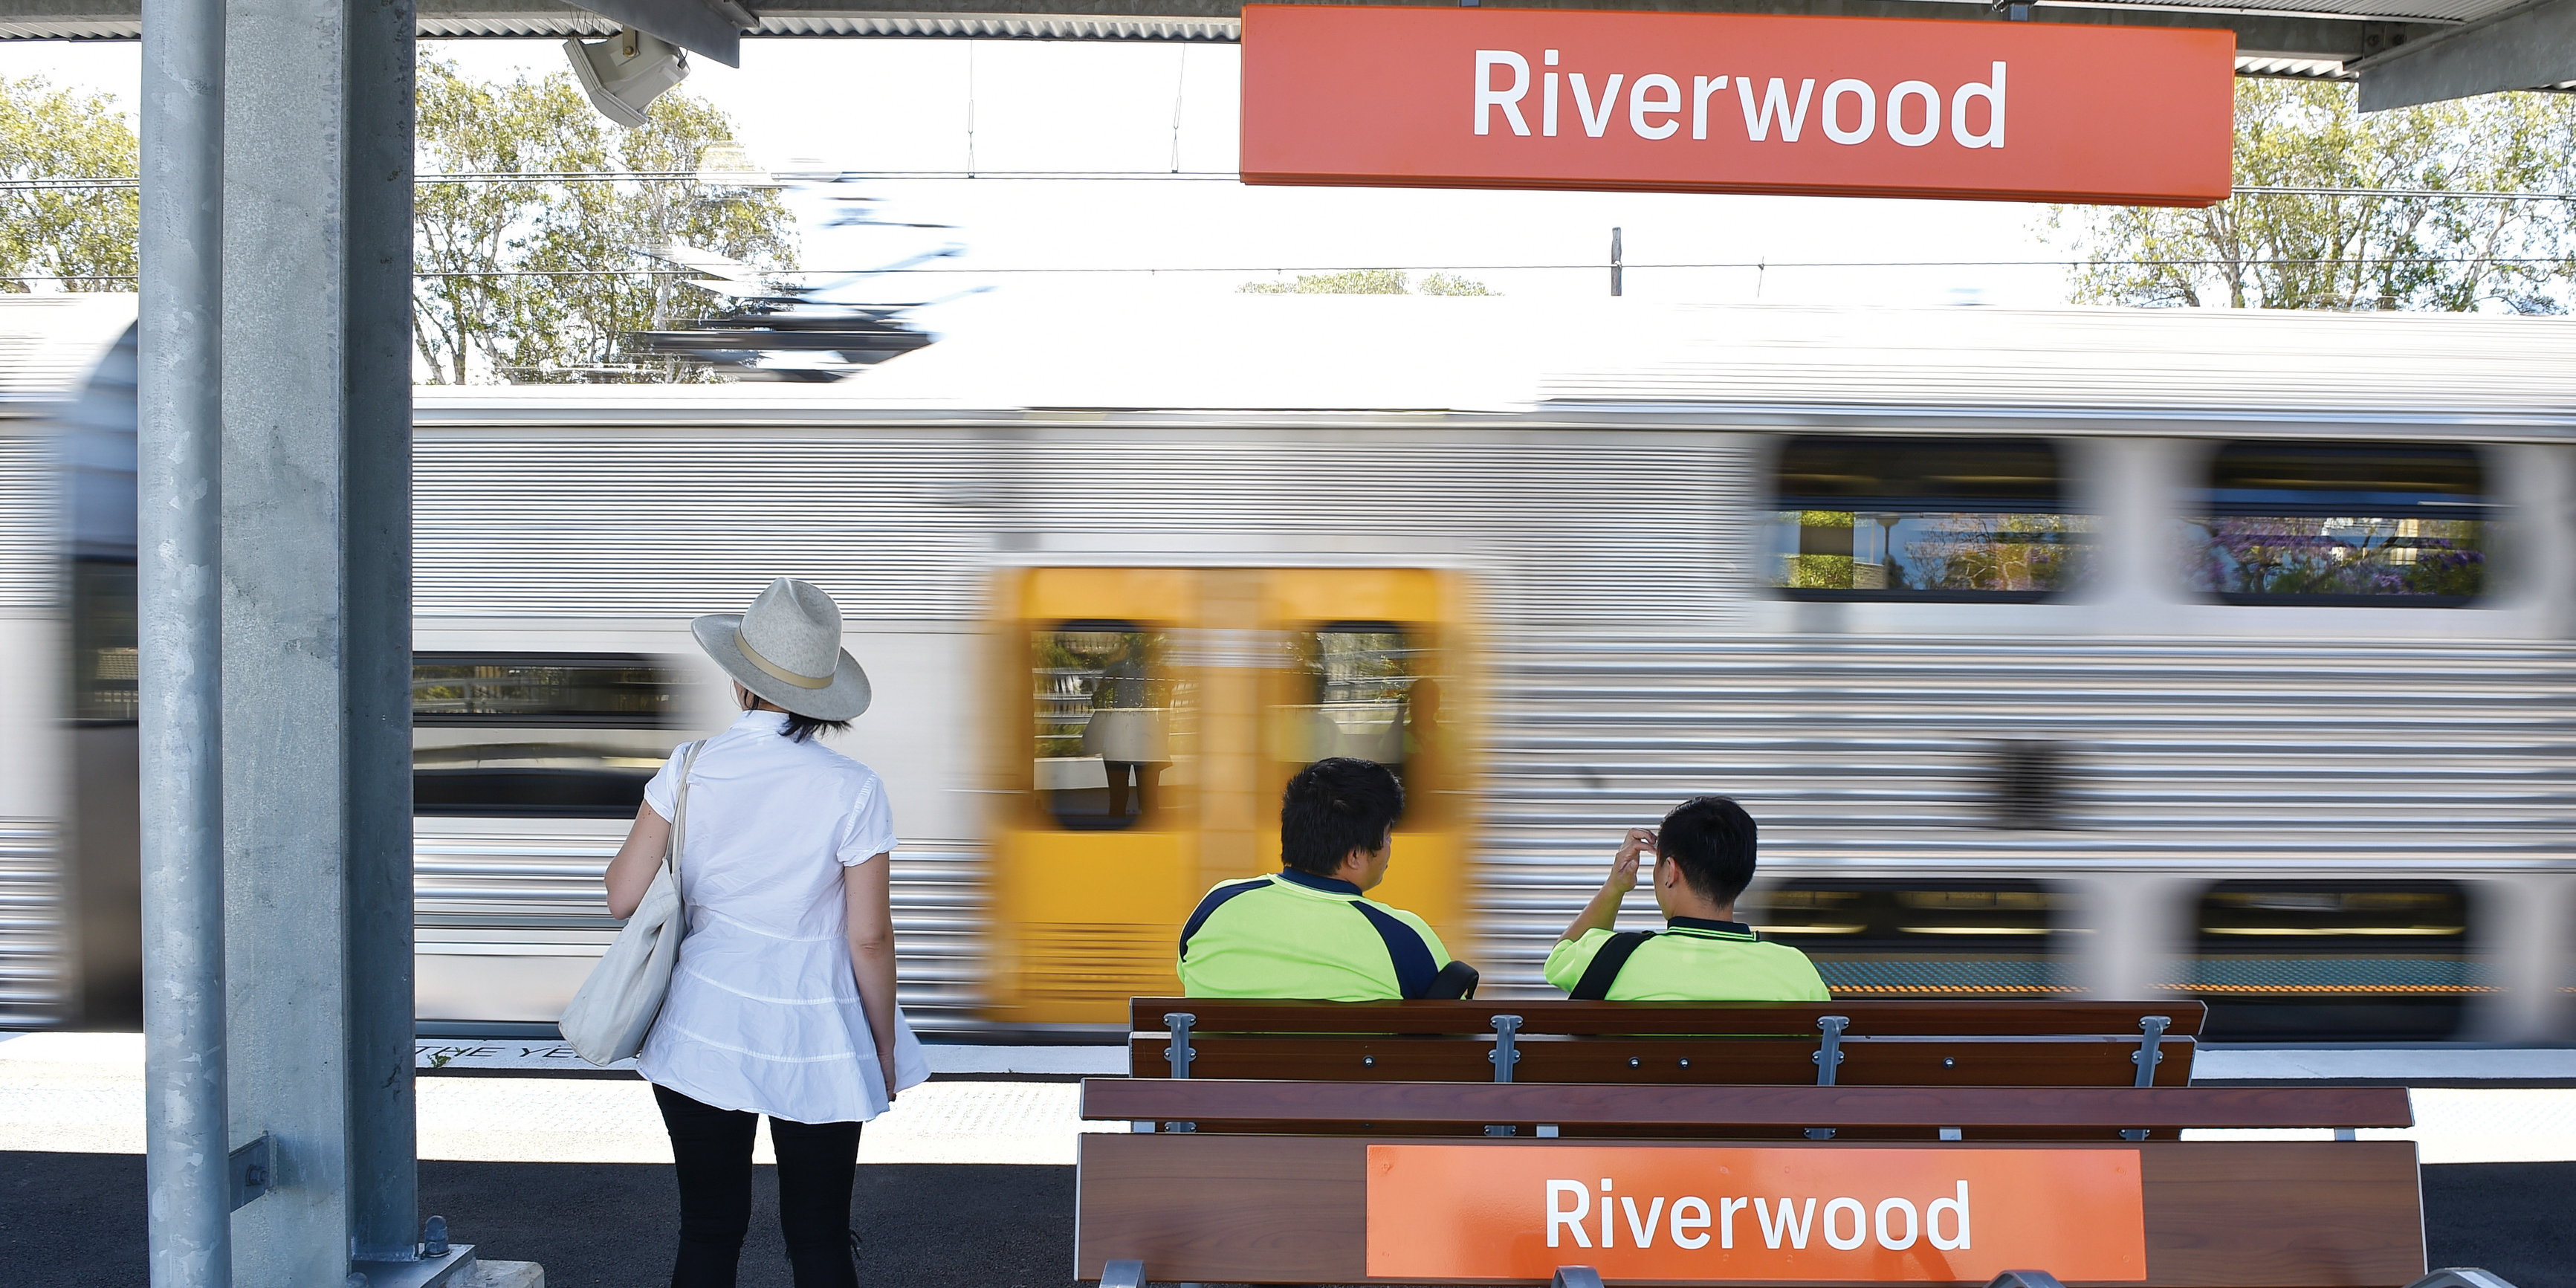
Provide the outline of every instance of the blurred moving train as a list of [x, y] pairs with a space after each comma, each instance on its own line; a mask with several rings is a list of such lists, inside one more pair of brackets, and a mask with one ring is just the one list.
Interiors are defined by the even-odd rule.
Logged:
[[[905, 840], [894, 863], [906, 1006], [924, 1029], [1048, 1040], [1114, 1031], [1130, 994], [1170, 991], [1174, 928], [1206, 885], [1275, 864], [1276, 789], [1306, 759], [1341, 752], [1397, 764], [1412, 795], [1386, 897], [1425, 912], [1500, 996], [1544, 991], [1536, 967], [1624, 829], [1697, 792], [1738, 795], [1763, 823], [1762, 874], [1746, 919], [1812, 953], [1843, 996], [2204, 998], [2215, 1037], [2275, 1040], [2564, 1040], [2576, 994], [2576, 321], [2456, 316], [1797, 308], [1253, 297], [1129, 315], [1000, 313], [843, 385], [420, 389], [416, 449], [417, 1008], [425, 1033], [542, 1032], [612, 931], [595, 880], [660, 757], [727, 718], [722, 687], [686, 637], [688, 616], [739, 607], [773, 574], [808, 576], [838, 596], [879, 699], [840, 746], [886, 775]], [[134, 1022], [132, 302], [18, 295], [0, 305], [0, 1024]]]

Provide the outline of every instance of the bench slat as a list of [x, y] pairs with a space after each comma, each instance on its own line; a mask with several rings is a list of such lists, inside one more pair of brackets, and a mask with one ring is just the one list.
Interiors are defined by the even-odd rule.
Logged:
[[[1837, 1082], [1864, 1085], [2124, 1086], [2134, 1082], [2137, 1041], [2046, 1037], [2002, 1039], [1960, 1037], [1845, 1042]], [[1514, 1081], [1563, 1083], [1814, 1084], [1815, 1038], [1660, 1038], [1539, 1036], [1518, 1041]], [[1302, 1036], [1289, 1038], [1192, 1033], [1192, 1078], [1491, 1082], [1491, 1038]], [[1130, 1075], [1141, 1079], [1169, 1076], [1169, 1036], [1138, 1034], [1131, 1039]], [[2164, 1042], [2156, 1082], [2167, 1087], [2188, 1084], [2195, 1041], [2187, 1038]]]
[[1142, 997], [1130, 1001], [1133, 1032], [1161, 1034], [1167, 1013], [1194, 1014], [1193, 1031], [1253, 1034], [1384, 1033], [1490, 1035], [1493, 1015], [1519, 1014], [1522, 1034], [1631, 1035], [1642, 1033], [1815, 1037], [1820, 1015], [1846, 1015], [1854, 1036], [2047, 1035], [2098, 1034], [2135, 1037], [2142, 1016], [2167, 1015], [2169, 1036], [2196, 1036], [2206, 1019], [2206, 1004], [2182, 999], [2154, 1002], [1838, 1000], [1824, 1003], [1579, 1002], [1563, 999], [1330, 1003], [1297, 1000]]
[[1094, 1120], [1440, 1125], [1534, 1123], [1592, 1126], [1747, 1126], [2086, 1128], [2404, 1128], [2413, 1124], [2405, 1088], [2075, 1087], [2070, 1088], [1721, 1086], [1420, 1082], [1332, 1083], [1235, 1080], [1093, 1079], [1083, 1081], [1082, 1117]]

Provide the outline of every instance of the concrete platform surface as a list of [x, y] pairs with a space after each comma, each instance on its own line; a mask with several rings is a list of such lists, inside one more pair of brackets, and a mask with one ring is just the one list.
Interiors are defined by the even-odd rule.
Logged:
[[[1074, 1181], [1071, 1167], [892, 1164], [862, 1167], [852, 1223], [862, 1236], [862, 1282], [906, 1288], [1070, 1288]], [[496, 1256], [541, 1263], [549, 1288], [630, 1288], [667, 1282], [676, 1220], [675, 1185], [667, 1165], [422, 1162], [423, 1210], [448, 1216], [452, 1231]], [[145, 1283], [143, 1160], [135, 1155], [0, 1152], [0, 1283], [16, 1288], [84, 1288]], [[2483, 1266], [2521, 1288], [2576, 1288], [2576, 1224], [2567, 1220], [2569, 1193], [2576, 1193], [2576, 1164], [2438, 1165], [2423, 1170], [2431, 1264]], [[751, 1238], [742, 1263], [741, 1288], [791, 1288], [776, 1227], [773, 1173], [760, 1168]]]

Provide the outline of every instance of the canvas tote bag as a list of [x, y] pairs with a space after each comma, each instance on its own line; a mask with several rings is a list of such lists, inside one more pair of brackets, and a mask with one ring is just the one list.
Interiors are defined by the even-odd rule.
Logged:
[[683, 850], [690, 774], [704, 741], [691, 745], [682, 761], [671, 829], [663, 863], [639, 904], [558, 1021], [564, 1038], [582, 1058], [601, 1067], [636, 1056], [664, 1004], [685, 927], [685, 912], [677, 881], [677, 868]]

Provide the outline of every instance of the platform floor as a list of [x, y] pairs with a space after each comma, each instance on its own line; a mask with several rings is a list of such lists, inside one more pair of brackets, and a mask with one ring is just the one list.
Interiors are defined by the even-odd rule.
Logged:
[[[627, 1075], [575, 1069], [547, 1053], [503, 1047], [476, 1059], [449, 1058], [419, 1079], [423, 1212], [448, 1216], [455, 1235], [503, 1258], [542, 1262], [552, 1285], [648, 1285], [666, 1280], [675, 1204], [667, 1146], [647, 1086]], [[1111, 1057], [1076, 1047], [1042, 1054], [983, 1048], [942, 1052], [942, 1064], [967, 1066], [913, 1090], [864, 1133], [857, 1215], [870, 1282], [928, 1288], [1069, 1288], [1077, 1091], [1071, 1075]], [[144, 1283], [141, 1044], [135, 1035], [37, 1034], [0, 1038], [0, 1285], [25, 1288]], [[2417, 1128], [2399, 1134], [2420, 1143], [2432, 1264], [2487, 1266], [2522, 1288], [2576, 1288], [2576, 1086], [2416, 1087]], [[765, 1166], [743, 1287], [788, 1284]], [[1031, 1060], [1078, 1067], [1038, 1073], [1003, 1072]]]

